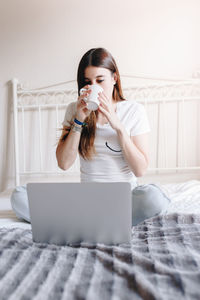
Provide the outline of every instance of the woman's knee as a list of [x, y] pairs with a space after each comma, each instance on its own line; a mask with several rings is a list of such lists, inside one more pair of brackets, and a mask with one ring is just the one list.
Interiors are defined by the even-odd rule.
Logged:
[[170, 202], [170, 200], [158, 186], [154, 184], [146, 184], [144, 185], [138, 186], [134, 189], [132, 191], [132, 211], [133, 225], [135, 225], [140, 222], [155, 215], [164, 213], [166, 210]]
[[28, 200], [26, 184], [22, 186], [17, 186], [12, 193], [10, 199], [12, 208], [18, 218], [23, 219], [29, 222], [30, 222], [30, 217]]

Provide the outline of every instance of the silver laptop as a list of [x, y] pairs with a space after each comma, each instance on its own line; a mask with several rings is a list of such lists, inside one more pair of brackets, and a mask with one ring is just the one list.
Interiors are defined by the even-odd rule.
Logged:
[[132, 216], [131, 185], [127, 182], [83, 182], [85, 183], [73, 182], [68, 183], [62, 182], [56, 183], [27, 183], [27, 189], [32, 229], [33, 241], [37, 242], [64, 245], [83, 242], [111, 244], [130, 243], [131, 237]]

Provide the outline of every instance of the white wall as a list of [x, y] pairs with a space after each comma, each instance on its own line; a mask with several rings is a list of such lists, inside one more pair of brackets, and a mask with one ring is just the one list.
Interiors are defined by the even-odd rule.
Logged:
[[160, 0], [126, 0], [118, 2], [114, 0], [87, 0], [83, 1], [73, 0], [33, 0], [10, 0], [4, 1], [0, 0], [0, 7], [0, 136], [1, 140], [0, 155], [0, 191], [14, 184], [14, 154], [13, 123], [11, 117], [11, 91], [8, 83], [11, 78], [16, 77], [22, 82], [26, 82], [35, 87], [76, 78], [77, 65], [82, 55], [89, 49], [93, 47], [105, 47], [112, 53], [116, 60], [121, 74], [143, 74], [158, 77], [172, 77], [191, 78], [194, 71], [200, 69], [200, 0], [170, 0], [166, 1]]

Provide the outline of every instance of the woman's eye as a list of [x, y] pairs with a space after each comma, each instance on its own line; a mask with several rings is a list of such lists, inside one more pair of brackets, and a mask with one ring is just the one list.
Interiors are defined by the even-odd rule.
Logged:
[[[91, 84], [91, 82], [89, 81], [85, 81], [85, 85], [89, 84], [90, 86]], [[97, 83], [100, 83], [104, 81], [105, 80], [97, 80]]]

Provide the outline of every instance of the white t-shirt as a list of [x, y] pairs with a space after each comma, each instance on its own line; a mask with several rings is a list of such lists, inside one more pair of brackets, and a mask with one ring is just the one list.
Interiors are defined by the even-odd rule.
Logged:
[[[94, 144], [97, 154], [93, 156], [93, 160], [84, 160], [80, 155], [80, 166], [81, 182], [88, 182], [86, 181], [95, 182], [121, 182], [123, 181], [130, 182], [132, 189], [137, 186], [137, 178], [128, 165], [125, 159], [115, 130], [108, 123], [101, 125], [97, 122], [96, 128], [96, 132]], [[129, 136], [134, 136], [149, 132], [150, 131], [150, 127], [146, 112], [143, 104], [137, 102], [135, 101], [125, 100], [123, 101], [117, 102], [117, 108], [116, 112], [119, 119], [125, 128]], [[62, 124], [70, 127], [70, 121], [72, 121], [76, 113], [76, 102], [71, 102], [67, 107], [63, 123]]]

